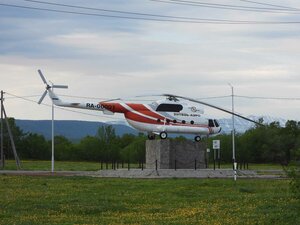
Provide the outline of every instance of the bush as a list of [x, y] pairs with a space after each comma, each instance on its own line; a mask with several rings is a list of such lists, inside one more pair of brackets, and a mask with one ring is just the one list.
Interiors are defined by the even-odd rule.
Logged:
[[300, 199], [300, 161], [298, 161], [290, 163], [288, 167], [284, 169], [288, 177], [291, 178], [290, 186], [291, 190], [297, 199]]

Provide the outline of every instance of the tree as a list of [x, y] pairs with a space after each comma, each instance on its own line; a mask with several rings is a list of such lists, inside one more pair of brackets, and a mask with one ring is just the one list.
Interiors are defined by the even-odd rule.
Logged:
[[300, 141], [300, 123], [292, 120], [288, 120], [290, 121], [287, 121], [285, 126], [282, 130], [281, 132], [282, 140], [284, 148], [285, 152], [284, 150], [286, 160], [288, 163], [291, 159], [291, 155], [295, 153], [299, 147]]
[[73, 156], [75, 160], [82, 160], [93, 161], [97, 161], [101, 160], [103, 156], [103, 152], [99, 148], [100, 144], [99, 140], [95, 137], [89, 136], [87, 136], [82, 139], [81, 140], [79, 144], [75, 147]]
[[46, 142], [48, 141], [44, 138], [44, 136], [33, 133], [28, 133], [22, 140], [22, 146], [23, 146], [19, 151], [22, 158], [31, 159], [42, 159], [46, 160], [51, 158], [51, 153], [50, 142]]
[[121, 150], [120, 154], [121, 158], [123, 161], [132, 162], [141, 162], [141, 161], [145, 162], [145, 142], [147, 138], [147, 137], [140, 133], [131, 143]]
[[62, 136], [55, 136], [54, 140], [55, 146], [55, 158], [58, 160], [71, 160], [75, 157], [73, 155], [74, 153], [74, 147], [72, 143], [66, 137]]
[[[16, 125], [15, 120], [14, 118], [8, 118], [8, 123], [10, 127], [14, 141], [17, 151], [18, 153], [21, 148], [22, 150], [22, 139], [25, 135], [23, 131]], [[3, 121], [3, 147], [6, 158], [12, 158], [13, 156], [13, 155], [10, 138], [8, 132], [7, 127], [5, 121]]]
[[99, 148], [103, 153], [101, 159], [105, 161], [116, 161], [119, 159], [120, 145], [120, 141], [119, 143], [120, 138], [116, 136], [115, 130], [110, 124], [109, 126], [105, 126], [99, 127], [96, 137], [99, 141], [100, 145]]

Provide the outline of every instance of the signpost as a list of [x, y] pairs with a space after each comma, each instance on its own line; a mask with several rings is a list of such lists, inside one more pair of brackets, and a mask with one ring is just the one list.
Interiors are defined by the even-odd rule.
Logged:
[[214, 170], [215, 168], [215, 163], [217, 157], [218, 163], [218, 167], [220, 170], [220, 140], [213, 140], [214, 157]]
[[206, 168], [209, 168], [209, 156], [210, 150], [211, 149], [207, 148], [206, 153]]

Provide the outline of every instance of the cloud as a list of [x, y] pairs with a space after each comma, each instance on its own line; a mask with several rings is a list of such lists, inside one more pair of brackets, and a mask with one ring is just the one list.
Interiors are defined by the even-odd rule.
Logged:
[[[194, 97], [217, 96], [230, 94], [230, 89], [227, 83], [233, 83], [238, 94], [252, 95], [298, 97], [300, 65], [298, 61], [300, 49], [299, 39], [300, 31], [297, 25], [225, 25], [170, 23], [143, 21], [137, 21], [79, 16], [11, 9], [4, 13], [5, 9], [0, 7], [1, 12], [0, 27], [1, 32], [0, 61], [1, 78], [5, 78], [1, 83], [2, 88], [19, 95], [32, 95], [42, 93], [44, 89], [36, 69], [42, 69], [46, 77], [57, 84], [68, 84], [70, 88], [61, 92], [62, 94], [105, 97], [133, 96], [146, 93], [163, 93], [167, 92]], [[181, 16], [257, 20], [265, 20], [292, 19], [284, 15], [257, 14], [241, 12], [204, 9], [196, 7], [179, 7], [174, 5], [135, 1], [130, 2], [118, 1], [93, 1], [95, 7], [99, 7], [130, 11]], [[299, 118], [296, 103], [288, 103], [283, 107], [281, 101], [266, 105], [257, 101], [248, 101], [244, 99], [239, 102], [241, 112], [248, 114], [281, 114], [277, 116]], [[11, 100], [9, 104], [16, 117], [23, 118], [44, 118], [48, 116], [48, 109], [42, 110], [36, 106], [28, 106], [27, 102]], [[209, 100], [219, 105], [230, 108], [230, 100], [226, 99]], [[300, 4], [291, 0], [285, 4], [296, 6]], [[72, 114], [67, 118], [81, 118]], [[69, 113], [63, 112], [60, 119]], [[295, 21], [299, 16], [291, 15]], [[72, 4], [82, 4], [81, 0]], [[30, 109], [30, 113], [24, 112]]]

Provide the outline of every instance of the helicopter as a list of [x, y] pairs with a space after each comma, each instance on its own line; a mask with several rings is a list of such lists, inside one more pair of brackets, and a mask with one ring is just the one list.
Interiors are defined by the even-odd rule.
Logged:
[[194, 140], [197, 142], [201, 141], [201, 136], [207, 136], [220, 133], [222, 129], [217, 119], [207, 118], [204, 114], [204, 110], [198, 106], [199, 104], [211, 107], [239, 117], [257, 124], [260, 124], [253, 120], [217, 106], [195, 99], [177, 95], [167, 94], [155, 95], [165, 98], [148, 104], [135, 103], [133, 102], [126, 102], [119, 98], [97, 102], [66, 102], [61, 100], [53, 91], [54, 88], [68, 88], [68, 85], [50, 85], [46, 80], [41, 70], [37, 70], [44, 84], [46, 85], [46, 89], [37, 104], [41, 104], [46, 95], [48, 94], [54, 104], [58, 106], [100, 111], [108, 115], [113, 115], [116, 113], [122, 113], [130, 126], [140, 131], [148, 133], [148, 139], [153, 140], [158, 134], [161, 139], [166, 139], [170, 133], [192, 134], [195, 135]]

